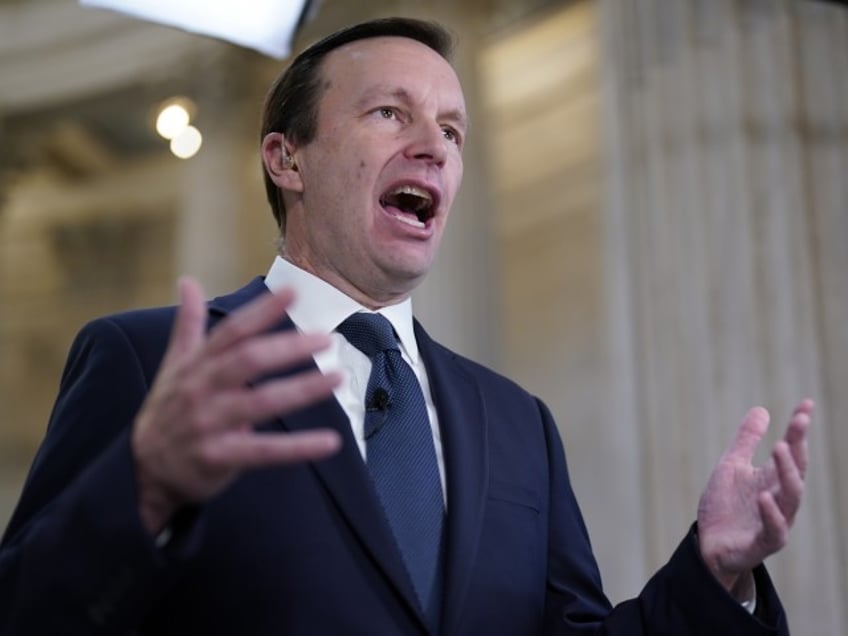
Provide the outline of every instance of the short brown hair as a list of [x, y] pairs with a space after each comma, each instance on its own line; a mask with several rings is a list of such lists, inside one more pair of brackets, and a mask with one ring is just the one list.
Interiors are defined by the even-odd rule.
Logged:
[[[260, 141], [270, 132], [279, 132], [295, 144], [307, 144], [316, 136], [318, 107], [322, 91], [320, 72], [321, 63], [329, 52], [348, 43], [369, 38], [391, 36], [408, 38], [425, 44], [448, 61], [453, 48], [453, 37], [446, 29], [437, 23], [409, 18], [394, 17], [372, 20], [339, 30], [309, 47], [297, 56], [272, 84], [267, 94], [262, 113]], [[278, 188], [263, 168], [263, 174], [267, 197], [281, 234], [285, 234], [285, 208]]]

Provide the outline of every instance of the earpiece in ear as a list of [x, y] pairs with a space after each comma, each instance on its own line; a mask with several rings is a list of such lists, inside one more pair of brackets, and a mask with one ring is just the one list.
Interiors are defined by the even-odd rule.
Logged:
[[293, 157], [284, 150], [283, 151], [282, 161], [283, 163], [283, 167], [287, 169], [295, 169], [295, 163]]

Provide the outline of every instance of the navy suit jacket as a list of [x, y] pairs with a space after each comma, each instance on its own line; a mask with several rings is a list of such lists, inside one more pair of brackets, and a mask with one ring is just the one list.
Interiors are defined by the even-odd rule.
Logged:
[[[330, 426], [341, 433], [345, 445], [337, 455], [318, 462], [246, 472], [214, 500], [180, 511], [172, 523], [173, 539], [159, 549], [141, 524], [129, 437], [132, 422], [157, 373], [175, 315], [172, 307], [125, 313], [92, 321], [80, 332], [72, 347], [48, 430], [4, 537], [0, 554], [0, 633], [5, 635], [192, 634], [409, 636], [429, 633], [343, 411], [334, 398], [258, 426], [268, 434]], [[436, 344], [417, 323], [414, 328], [439, 414], [446, 469], [448, 511], [443, 617], [438, 634], [474, 636], [696, 634], [787, 634], [784, 615], [764, 568], [757, 569], [759, 617], [752, 617], [722, 589], [700, 562], [693, 530], [637, 598], [612, 608], [605, 596], [584, 523], [570, 484], [562, 445], [550, 413], [540, 401], [510, 381]], [[267, 290], [259, 277], [241, 290], [209, 302], [210, 328], [234, 309]], [[277, 328], [293, 328], [285, 319]]]

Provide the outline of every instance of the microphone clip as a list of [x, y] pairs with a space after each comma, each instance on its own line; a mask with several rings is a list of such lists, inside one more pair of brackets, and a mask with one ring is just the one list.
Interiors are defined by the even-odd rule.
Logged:
[[367, 440], [374, 436], [383, 426], [387, 421], [391, 404], [390, 396], [387, 390], [381, 387], [377, 387], [372, 393], [370, 397], [366, 402], [365, 435], [365, 439]]

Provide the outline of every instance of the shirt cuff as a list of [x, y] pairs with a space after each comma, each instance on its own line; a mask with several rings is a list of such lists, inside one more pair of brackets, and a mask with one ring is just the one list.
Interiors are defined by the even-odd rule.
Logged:
[[753, 615], [755, 613], [757, 605], [756, 581], [752, 581], [752, 597], [748, 600], [740, 602], [743, 608], [751, 614]]

